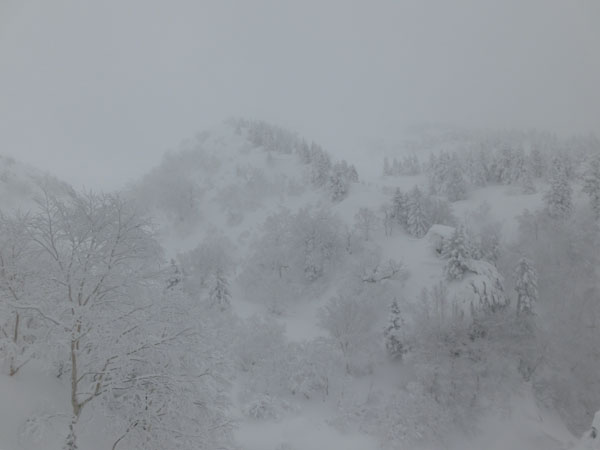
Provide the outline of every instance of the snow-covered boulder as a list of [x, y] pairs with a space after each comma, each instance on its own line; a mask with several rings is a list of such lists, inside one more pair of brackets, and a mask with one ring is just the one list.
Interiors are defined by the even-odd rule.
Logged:
[[456, 229], [454, 227], [438, 224], [433, 224], [430, 228], [425, 237], [427, 241], [431, 246], [432, 249], [439, 255], [441, 254], [443, 249], [444, 241], [448, 239], [452, 236]]
[[579, 442], [572, 450], [600, 450], [600, 410], [595, 415], [590, 431], [585, 432]]
[[486, 261], [470, 259], [466, 259], [464, 262], [466, 269], [463, 279], [449, 284], [450, 296], [454, 298], [456, 305], [468, 316], [486, 309], [496, 310], [509, 305], [509, 300], [505, 293], [503, 285], [503, 278], [494, 265]]

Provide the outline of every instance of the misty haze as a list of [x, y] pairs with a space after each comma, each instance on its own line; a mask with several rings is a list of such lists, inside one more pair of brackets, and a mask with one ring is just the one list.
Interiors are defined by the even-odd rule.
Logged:
[[600, 4], [595, 0], [318, 1], [234, 0], [210, 1], [106, 0], [101, 2], [0, 0], [0, 450], [600, 450], [600, 139]]

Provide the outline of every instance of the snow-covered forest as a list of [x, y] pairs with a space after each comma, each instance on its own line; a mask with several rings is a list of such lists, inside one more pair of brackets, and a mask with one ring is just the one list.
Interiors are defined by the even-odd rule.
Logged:
[[270, 0], [104, 0], [96, 3], [71, 0], [0, 0], [0, 450], [600, 450], [600, 4], [595, 0], [420, 1]]
[[0, 443], [7, 448], [122, 449], [263, 449], [354, 448], [358, 449], [477, 448], [482, 435], [500, 448], [563, 449], [588, 430], [600, 403], [598, 339], [599, 289], [600, 140], [577, 136], [564, 139], [541, 132], [469, 132], [450, 140], [424, 134], [407, 155], [382, 158], [380, 176], [363, 180], [357, 167], [292, 132], [261, 121], [230, 119], [215, 129], [199, 134], [165, 155], [160, 165], [119, 193], [81, 191], [10, 158], [2, 158], [2, 202], [0, 258], [0, 354], [2, 358], [0, 390], [9, 401], [1, 407]]

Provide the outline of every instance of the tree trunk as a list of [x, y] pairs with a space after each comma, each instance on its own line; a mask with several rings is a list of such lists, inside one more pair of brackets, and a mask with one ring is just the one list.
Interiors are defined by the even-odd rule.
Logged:
[[[15, 347], [17, 347], [17, 343], [19, 334], [19, 328], [20, 316], [18, 312], [16, 312], [13, 340]], [[12, 356], [10, 361], [9, 374], [11, 377], [15, 375], [18, 371], [19, 367], [16, 366], [15, 361], [15, 356]]]
[[69, 425], [69, 433], [66, 440], [65, 445], [63, 448], [65, 450], [77, 450], [78, 448], [76, 441], [75, 427], [77, 423], [78, 419], [78, 417], [77, 416], [73, 416]]
[[75, 339], [72, 339], [70, 344], [71, 374], [71, 396], [72, 418], [69, 427], [69, 431], [64, 448], [64, 450], [77, 450], [75, 427], [78, 421], [81, 410], [81, 405], [78, 401], [77, 394], [78, 379], [77, 360], [77, 355], [76, 350], [79, 342]]
[[76, 352], [77, 342], [76, 340], [71, 340], [71, 350], [70, 354], [71, 364], [71, 399], [72, 413], [74, 417], [79, 417], [80, 409], [81, 406], [78, 401], [77, 396], [78, 379], [77, 360], [77, 356]]

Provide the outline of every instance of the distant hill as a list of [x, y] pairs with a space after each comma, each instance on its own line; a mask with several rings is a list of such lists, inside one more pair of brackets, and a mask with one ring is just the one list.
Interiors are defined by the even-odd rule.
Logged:
[[155, 217], [164, 235], [187, 240], [197, 237], [210, 230], [229, 230], [234, 239], [253, 228], [255, 224], [262, 224], [270, 214], [282, 207], [296, 209], [308, 203], [322, 203], [330, 205], [342, 202], [347, 196], [353, 183], [358, 182], [357, 170], [343, 162], [335, 162], [328, 153], [315, 143], [309, 143], [292, 132], [267, 123], [236, 119], [226, 121], [219, 126], [182, 142], [178, 149], [165, 154], [161, 163], [129, 188], [128, 193]]

